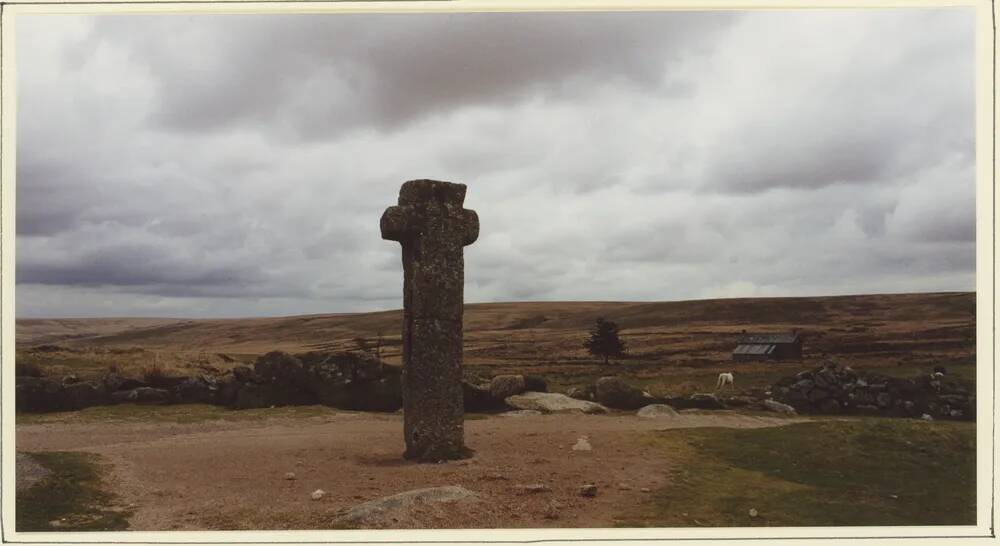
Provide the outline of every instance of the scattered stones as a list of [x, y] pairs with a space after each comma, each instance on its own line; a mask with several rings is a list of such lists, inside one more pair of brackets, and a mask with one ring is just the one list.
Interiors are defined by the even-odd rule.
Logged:
[[562, 394], [556, 393], [526, 392], [525, 393], [509, 397], [505, 400], [508, 405], [517, 409], [536, 410], [545, 413], [580, 412], [587, 414], [607, 413], [607, 408], [597, 403], [574, 399]]
[[643, 407], [637, 411], [637, 416], [641, 418], [653, 419], [662, 418], [671, 418], [678, 417], [680, 414], [672, 407], [666, 404], [652, 404]]
[[562, 506], [554, 500], [547, 504], [543, 512], [543, 518], [552, 520], [559, 519], [560, 515], [559, 510]]
[[781, 379], [770, 388], [775, 401], [789, 405], [799, 413], [882, 415], [901, 417], [919, 417], [925, 414], [937, 418], [974, 420], [975, 399], [969, 393], [973, 390], [958, 378], [947, 378], [941, 374], [926, 374], [911, 378], [892, 377], [872, 372], [861, 372], [829, 362], [820, 367]]
[[595, 497], [597, 494], [597, 486], [594, 484], [585, 484], [580, 487], [580, 495], [584, 497]]
[[572, 451], [591, 451], [592, 447], [587, 437], [582, 435], [572, 447]]
[[316, 490], [310, 494], [310, 498], [315, 501], [322, 499], [326, 494], [325, 490], [320, 489]]

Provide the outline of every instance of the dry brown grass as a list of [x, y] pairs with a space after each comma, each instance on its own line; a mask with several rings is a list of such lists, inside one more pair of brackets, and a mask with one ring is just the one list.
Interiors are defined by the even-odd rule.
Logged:
[[[938, 293], [801, 298], [771, 298], [662, 302], [544, 302], [473, 304], [465, 306], [465, 369], [472, 378], [524, 372], [542, 375], [558, 388], [610, 374], [626, 375], [663, 394], [682, 394], [711, 387], [719, 371], [737, 371], [738, 387], [756, 386], [831, 358], [856, 368], [877, 368], [886, 373], [906, 374], [940, 364], [968, 377], [974, 376], [975, 346], [975, 293]], [[116, 363], [125, 371], [140, 371], [154, 362], [167, 372], [202, 373], [227, 370], [269, 351], [356, 350], [358, 337], [371, 341], [383, 335], [382, 356], [389, 363], [400, 364], [400, 310], [388, 312], [222, 320], [126, 319], [25, 320], [17, 321], [18, 357], [35, 360], [47, 369], [101, 369]], [[804, 362], [784, 363], [733, 363], [729, 356], [740, 331], [784, 332], [796, 327], [806, 335]], [[581, 346], [587, 331], [599, 316], [619, 323], [629, 356], [605, 366]], [[43, 343], [55, 343], [80, 352], [35, 353], [26, 349]]]

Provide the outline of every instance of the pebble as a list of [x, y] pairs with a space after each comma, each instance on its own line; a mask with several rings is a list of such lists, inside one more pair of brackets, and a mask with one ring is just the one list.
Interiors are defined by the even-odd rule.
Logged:
[[642, 487], [644, 488], [640, 488], [640, 491], [646, 493], [650, 492], [651, 490], [650, 488]]
[[550, 491], [550, 487], [544, 484], [539, 483], [535, 484], [524, 485], [520, 487], [526, 492], [531, 493], [545, 492]]
[[575, 445], [572, 446], [572, 450], [577, 451], [591, 451], [592, 447], [588, 440], [587, 436], [581, 436], [577, 441]]
[[296, 476], [294, 472], [289, 472], [285, 473], [284, 478], [286, 480], [295, 480]]
[[588, 497], [595, 497], [597, 493], [597, 486], [593, 484], [584, 484], [580, 489], [581, 496]]
[[318, 489], [313, 492], [312, 492], [310, 496], [312, 500], [319, 500], [323, 498], [326, 494], [326, 492], [321, 489]]
[[752, 517], [756, 517], [758, 516], [758, 512], [755, 508], [751, 508], [750, 510], [749, 508], [749, 516]]

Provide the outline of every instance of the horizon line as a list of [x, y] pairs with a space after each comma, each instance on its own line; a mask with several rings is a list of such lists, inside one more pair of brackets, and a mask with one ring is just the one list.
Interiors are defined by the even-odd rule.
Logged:
[[[653, 304], [745, 300], [806, 299], [827, 299], [861, 297], [921, 295], [974, 294], [978, 291], [974, 290], [943, 290], [923, 292], [889, 292], [794, 296], [746, 296], [680, 299], [676, 300], [535, 300], [470, 302], [464, 303], [464, 307], [492, 305], [557, 304]], [[278, 315], [225, 316], [196, 318], [177, 316], [55, 316], [19, 317], [15, 315], [15, 323], [20, 321], [63, 320], [165, 320], [188, 321], [237, 320], [256, 320], [337, 316], [351, 316], [401, 312], [404, 308], [400, 308], [351, 312], [336, 312]]]

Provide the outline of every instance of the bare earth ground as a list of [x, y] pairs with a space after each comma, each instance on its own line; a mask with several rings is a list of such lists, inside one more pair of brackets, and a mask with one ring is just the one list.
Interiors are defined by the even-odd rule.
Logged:
[[[546, 527], [609, 527], [623, 514], [643, 503], [648, 494], [639, 489], [664, 487], [671, 464], [641, 433], [660, 429], [715, 426], [741, 428], [775, 426], [802, 420], [721, 412], [693, 413], [673, 419], [649, 420], [626, 414], [599, 416], [565, 414], [522, 417], [491, 416], [466, 422], [466, 442], [476, 453], [472, 459], [436, 464], [416, 464], [402, 460], [402, 415], [339, 413], [329, 416], [291, 419], [275, 418], [250, 422], [209, 421], [198, 423], [54, 423], [17, 425], [17, 451], [85, 451], [99, 454], [112, 465], [110, 487], [132, 511], [130, 530], [273, 529], [329, 529], [336, 511], [378, 498], [418, 488], [457, 485], [479, 493], [482, 501], [463, 505], [461, 509], [429, 509], [392, 525], [397, 528]], [[600, 490], [595, 498], [580, 497], [579, 486], [594, 482]], [[593, 451], [572, 451], [571, 446], [583, 435], [589, 438]], [[519, 486], [538, 483], [549, 485], [550, 492], [526, 493]], [[319, 488], [328, 493], [321, 501], [311, 501], [309, 494]], [[546, 518], [555, 500], [558, 519]], [[286, 472], [295, 472], [296, 480], [285, 480]]]

